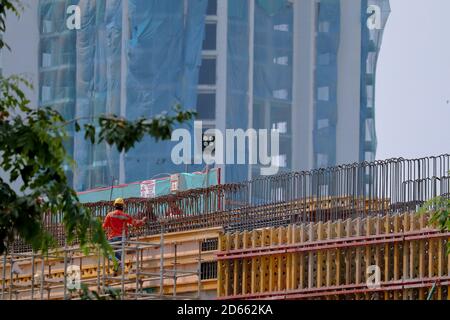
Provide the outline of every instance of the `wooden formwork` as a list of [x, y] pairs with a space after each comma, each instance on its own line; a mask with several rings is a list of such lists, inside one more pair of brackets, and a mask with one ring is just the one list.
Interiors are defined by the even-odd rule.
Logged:
[[[445, 251], [450, 237], [450, 233], [443, 233], [428, 226], [428, 216], [411, 213], [394, 215], [313, 223], [274, 228], [268, 228], [222, 235], [219, 240], [218, 267], [218, 298], [223, 299], [375, 299], [385, 300], [434, 298], [439, 300], [450, 299], [450, 258]], [[377, 266], [379, 271], [379, 281], [369, 278], [377, 273]]]

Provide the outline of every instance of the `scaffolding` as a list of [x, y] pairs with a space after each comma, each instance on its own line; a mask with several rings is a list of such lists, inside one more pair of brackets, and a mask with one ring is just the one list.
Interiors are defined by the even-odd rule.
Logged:
[[[120, 252], [123, 261], [115, 265], [114, 258], [105, 256], [98, 247], [91, 248], [90, 253], [85, 254], [80, 247], [72, 247], [64, 246], [45, 255], [33, 252], [25, 253], [8, 253], [2, 256], [1, 300], [57, 300], [104, 299], [138, 300], [169, 299], [200, 299], [202, 284], [201, 280], [202, 244], [198, 241], [197, 267], [194, 271], [182, 267], [179, 262], [178, 242], [166, 242], [163, 226], [159, 242], [150, 242], [144, 241], [140, 238], [128, 238], [123, 236], [121, 241], [110, 243], [114, 253]], [[197, 291], [188, 295], [178, 293], [177, 288], [181, 278], [188, 278], [197, 284]], [[150, 267], [150, 260], [159, 259], [159, 268]]]

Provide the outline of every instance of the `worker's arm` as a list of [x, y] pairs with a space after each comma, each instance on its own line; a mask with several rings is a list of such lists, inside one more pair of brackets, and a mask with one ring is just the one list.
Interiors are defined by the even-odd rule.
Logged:
[[146, 223], [147, 219], [145, 216], [144, 219], [141, 220], [132, 218], [132, 217], [127, 214], [126, 215], [127, 219], [128, 217], [127, 223], [135, 227], [138, 227], [144, 225]]
[[136, 219], [134, 219], [134, 222], [133, 222], [136, 227], [141, 226], [142, 226], [146, 223], [147, 219], [147, 217], [144, 217], [144, 218], [140, 220]]
[[111, 216], [107, 215], [102, 226], [104, 228], [102, 229], [106, 229], [109, 228], [110, 224], [110, 217]]

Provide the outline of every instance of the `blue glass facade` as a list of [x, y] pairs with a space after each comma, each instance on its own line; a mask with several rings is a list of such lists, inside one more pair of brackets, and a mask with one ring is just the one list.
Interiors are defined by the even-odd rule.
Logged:
[[338, 111], [337, 96], [338, 70], [337, 59], [340, 40], [340, 10], [341, 12], [340, 0], [321, 0], [317, 7], [316, 34], [316, 62], [314, 100], [314, 139], [313, 143], [314, 155], [314, 166], [318, 168], [331, 166], [336, 163], [336, 132]]
[[[227, 43], [228, 49], [227, 56], [227, 87], [226, 102], [227, 106], [226, 121], [226, 128], [233, 128], [246, 130], [248, 126], [249, 116], [248, 108], [249, 76], [249, 40], [250, 34], [249, 5], [248, 1], [234, 0], [228, 1], [228, 18]], [[244, 165], [230, 165], [226, 167], [226, 181], [238, 181], [247, 180], [248, 172], [248, 167]]]
[[[278, 129], [280, 133], [280, 155], [273, 159], [280, 167], [280, 171], [293, 169], [293, 150], [295, 146], [292, 127], [297, 123], [293, 117], [293, 81], [295, 69], [294, 32], [295, 19], [293, 2], [288, 0], [227, 0], [227, 12], [218, 12], [222, 7], [217, 0], [127, 0], [40, 0], [39, 11], [41, 27], [40, 63], [40, 106], [50, 105], [58, 109], [67, 119], [80, 118], [91, 118], [104, 113], [112, 113], [132, 119], [152, 116], [170, 110], [176, 104], [199, 111], [200, 119], [224, 123], [227, 129]], [[314, 167], [332, 166], [336, 163], [336, 130], [338, 119], [338, 54], [341, 32], [341, 0], [322, 0], [318, 2], [315, 22], [316, 40], [314, 80], [313, 139]], [[66, 145], [78, 164], [73, 180], [77, 190], [111, 185], [113, 176], [117, 181], [121, 167], [125, 173], [125, 182], [149, 179], [157, 175], [184, 171], [187, 167], [174, 165], [170, 158], [173, 142], [156, 142], [148, 137], [122, 158], [116, 150], [103, 145], [92, 146], [84, 140], [83, 133], [76, 134], [69, 127], [72, 138]], [[368, 4], [376, 4], [383, 8], [383, 29], [389, 13], [389, 0], [362, 0], [361, 19], [361, 52], [360, 160], [372, 160], [376, 151], [376, 138], [374, 122], [374, 84], [377, 56], [380, 48], [383, 30], [369, 30], [366, 26]], [[227, 165], [225, 180], [229, 182], [245, 180], [260, 175], [260, 165]], [[82, 15], [82, 29], [77, 31], [70, 31], [65, 27], [66, 9], [71, 4], [80, 5]], [[226, 21], [226, 51], [218, 52], [218, 15]], [[216, 95], [221, 91], [226, 98], [226, 110], [224, 119], [216, 119]], [[226, 69], [219, 72], [218, 55], [226, 58]], [[202, 170], [204, 165], [189, 165], [188, 171]], [[227, 77], [222, 88], [217, 86], [218, 77]]]
[[[40, 106], [53, 106], [68, 119], [80, 118], [82, 124], [101, 114], [108, 113], [126, 116], [129, 120], [141, 117], [151, 117], [164, 111], [170, 112], [173, 105], [180, 104], [189, 109], [195, 109], [197, 97], [197, 87], [205, 27], [204, 23], [208, 0], [178, 1], [180, 0], [128, 0], [129, 37], [123, 42], [123, 2], [119, 0], [40, 0], [39, 7], [40, 35]], [[67, 147], [77, 164], [74, 174], [69, 167], [67, 172], [78, 190], [110, 185], [113, 179], [119, 180], [120, 155], [116, 150], [103, 144], [94, 146], [85, 140], [83, 132], [75, 133], [73, 128], [69, 128], [71, 139], [67, 143]], [[156, 142], [148, 137], [127, 155], [124, 163], [127, 182], [151, 178], [157, 174], [184, 171], [170, 162], [171, 142]], [[79, 5], [81, 14], [81, 30], [70, 30], [66, 28], [67, 9], [72, 4]], [[126, 75], [122, 75], [122, 48], [124, 42], [127, 63]], [[122, 80], [126, 79], [126, 97], [121, 96]], [[126, 108], [121, 107], [125, 98]], [[193, 166], [189, 170], [199, 169]]]
[[[338, 53], [340, 42], [340, 29], [341, 0], [321, 0], [318, 4], [317, 11], [316, 36], [316, 55], [314, 125], [314, 167], [319, 168], [336, 165], [336, 130], [338, 119], [337, 85], [338, 81]], [[360, 89], [359, 157], [358, 161], [371, 161], [375, 160], [377, 145], [375, 125], [375, 87], [376, 69], [384, 28], [390, 13], [389, 0], [361, 0], [361, 54]], [[370, 29], [366, 23], [373, 12], [367, 12], [370, 5], [374, 5], [381, 9], [381, 25], [376, 28]]]
[[[135, 119], [143, 116], [152, 117], [164, 111], [170, 112], [171, 108], [178, 103], [187, 109], [196, 109], [197, 87], [199, 79], [199, 69], [202, 62], [201, 55], [205, 29], [205, 18], [208, 0], [185, 1], [173, 0], [130, 0], [129, 12], [131, 37], [127, 50], [128, 65], [127, 74], [127, 95], [126, 118]], [[125, 169], [127, 181], [138, 181], [145, 177], [150, 178], [158, 174], [179, 172], [185, 170], [184, 166], [176, 166], [170, 159], [173, 142], [156, 142], [151, 138], [145, 138], [143, 142], [139, 144], [125, 156]], [[190, 170], [195, 169], [191, 165]]]
[[[293, 27], [294, 21], [292, 4], [287, 1], [256, 1], [255, 13], [254, 47], [253, 114], [253, 127], [257, 129], [278, 129], [280, 133], [280, 145], [279, 156], [273, 159], [279, 166], [281, 171], [291, 171], [292, 165], [292, 127], [293, 123], [292, 116], [293, 78]], [[256, 165], [253, 176], [259, 175], [259, 169]]]
[[[281, 170], [289, 170], [290, 166], [292, 145], [292, 91], [293, 69], [292, 65], [293, 57], [293, 5], [288, 1], [283, 0], [271, 1], [256, 0], [254, 8], [254, 19], [253, 52], [250, 52], [250, 31], [253, 27], [250, 23], [249, 2], [234, 0], [228, 2], [228, 16], [227, 103], [227, 111], [226, 128], [245, 130], [249, 128], [249, 118], [252, 118], [251, 128], [258, 129], [269, 129], [276, 128], [280, 130], [280, 157], [273, 159], [281, 165]], [[248, 179], [249, 169], [247, 165], [227, 165], [226, 176], [226, 181], [240, 181]], [[260, 172], [260, 165], [252, 165], [252, 177], [258, 176]], [[249, 87], [249, 80], [250, 64], [252, 64], [253, 75], [252, 88]], [[252, 94], [252, 110], [249, 109], [249, 94]]]
[[[97, 1], [79, 1], [81, 12], [81, 29], [77, 32], [76, 43], [77, 78], [76, 85], [76, 104], [75, 117], [80, 119], [91, 118], [107, 113], [119, 115], [121, 103], [120, 97], [121, 83], [122, 0], [101, 0]], [[105, 143], [98, 145], [93, 145], [84, 138], [84, 132], [75, 133], [74, 145], [75, 143], [74, 158], [77, 164], [75, 179], [75, 187], [80, 190], [94, 186], [110, 185], [113, 178], [118, 179], [119, 163], [119, 155], [117, 150], [108, 147]], [[83, 122], [92, 122], [92, 120], [83, 120]]]
[[[66, 25], [65, 13], [67, 7], [73, 4], [78, 4], [78, 0], [57, 0], [53, 1], [45, 0], [40, 0], [38, 13], [39, 21], [39, 28], [40, 40], [38, 69], [39, 67], [39, 107], [51, 106], [61, 113], [67, 119], [74, 119], [76, 112], [76, 52], [75, 48], [76, 44], [76, 33], [67, 30]], [[68, 127], [68, 133], [71, 138], [64, 144], [70, 154], [74, 154], [74, 127]], [[73, 171], [67, 166], [66, 171], [69, 181], [73, 181]]]

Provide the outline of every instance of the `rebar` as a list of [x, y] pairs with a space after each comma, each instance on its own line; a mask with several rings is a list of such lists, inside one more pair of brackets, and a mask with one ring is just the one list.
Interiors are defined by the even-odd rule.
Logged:
[[160, 244], [160, 297], [163, 297], [164, 293], [164, 230], [164, 223], [161, 224]]
[[6, 251], [3, 257], [3, 263], [2, 286], [2, 300], [6, 299], [5, 298], [6, 282], [6, 271], [7, 257], [7, 253]]
[[126, 299], [125, 298], [125, 257], [126, 259], [125, 252], [125, 246], [126, 236], [125, 227], [122, 232], [121, 249], [121, 259], [120, 263], [121, 265], [121, 282], [122, 296], [122, 300]]

